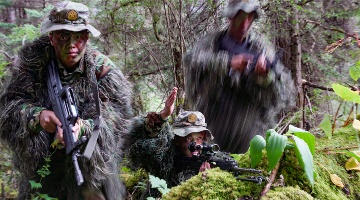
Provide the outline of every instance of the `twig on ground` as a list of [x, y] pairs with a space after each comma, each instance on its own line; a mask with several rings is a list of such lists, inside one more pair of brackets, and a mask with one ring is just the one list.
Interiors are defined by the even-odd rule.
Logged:
[[272, 171], [270, 176], [269, 179], [270, 179], [268, 183], [266, 185], [262, 191], [260, 195], [260, 200], [263, 196], [267, 195], [266, 194], [270, 189], [272, 184], [275, 180], [275, 178], [277, 174], [280, 164], [280, 162], [279, 162]]

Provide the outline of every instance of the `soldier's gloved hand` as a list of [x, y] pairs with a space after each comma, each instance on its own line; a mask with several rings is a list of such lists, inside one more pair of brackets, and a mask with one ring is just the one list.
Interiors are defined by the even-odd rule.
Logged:
[[44, 130], [49, 133], [55, 133], [57, 129], [57, 125], [59, 127], [63, 126], [62, 125], [60, 121], [56, 116], [54, 112], [49, 110], [42, 110], [39, 116], [39, 120], [40, 124], [43, 129]]

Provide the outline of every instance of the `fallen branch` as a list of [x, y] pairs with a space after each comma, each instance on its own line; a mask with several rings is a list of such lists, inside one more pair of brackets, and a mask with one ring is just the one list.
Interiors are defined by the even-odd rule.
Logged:
[[260, 196], [259, 200], [260, 199], [264, 196], [266, 195], [266, 194], [270, 189], [272, 184], [274, 183], [276, 175], [277, 175], [278, 170], [280, 166], [280, 162], [278, 163], [277, 163], [276, 167], [273, 169], [269, 178], [270, 179], [269, 181], [264, 188], [260, 195]]
[[[328, 152], [339, 150], [345, 150], [357, 148], [360, 146], [351, 146], [349, 147], [344, 147], [338, 148], [328, 149], [324, 148], [326, 149], [316, 150], [319, 151], [330, 151]], [[338, 151], [337, 153], [339, 153]]]

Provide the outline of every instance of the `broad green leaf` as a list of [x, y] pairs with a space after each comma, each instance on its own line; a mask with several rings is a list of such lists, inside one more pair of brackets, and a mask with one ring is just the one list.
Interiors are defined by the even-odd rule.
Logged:
[[339, 84], [334, 84], [336, 83], [332, 84], [332, 88], [333, 88], [335, 93], [343, 99], [343, 100], [356, 103], [360, 103], [360, 98], [359, 93], [350, 89]]
[[274, 134], [278, 134], [274, 129], [270, 129], [266, 132], [265, 136], [266, 134], [266, 142], [268, 142], [269, 137], [273, 135]]
[[356, 64], [349, 69], [349, 73], [351, 77], [354, 81], [357, 81], [359, 79], [360, 75], [360, 62], [357, 62]]
[[313, 155], [314, 155], [315, 149], [315, 136], [312, 134], [308, 132], [295, 132], [294, 135], [304, 140], [308, 146], [310, 151], [312, 154]]
[[305, 172], [306, 175], [309, 181], [312, 186], [314, 185], [314, 175], [313, 160], [313, 156], [306, 142], [302, 139], [296, 136], [293, 136], [293, 137], [295, 144], [295, 150], [297, 159]]
[[152, 189], [153, 188], [157, 188], [160, 192], [161, 194], [165, 194], [171, 190], [167, 188], [167, 184], [165, 180], [159, 178], [152, 175], [149, 175], [149, 180], [151, 184]]
[[282, 155], [286, 145], [287, 141], [287, 137], [276, 133], [277, 134], [272, 134], [269, 138], [266, 144], [266, 148], [268, 160], [269, 164], [268, 169], [270, 171], [275, 168], [276, 165], [279, 161]]
[[289, 125], [289, 129], [288, 133], [293, 133], [298, 132], [305, 133], [309, 133], [309, 132], [303, 129], [296, 127], [292, 125]]
[[254, 168], [260, 163], [262, 156], [262, 151], [266, 145], [266, 141], [265, 140], [262, 136], [258, 135], [256, 135], [250, 142], [250, 153], [251, 163], [251, 167]]
[[332, 124], [330, 118], [331, 117], [327, 114], [325, 114], [323, 119], [319, 125], [319, 126], [324, 132], [326, 136], [330, 139], [331, 139], [332, 135]]
[[33, 189], [37, 189], [42, 188], [42, 187], [41, 183], [38, 183], [32, 180], [29, 180], [29, 182], [32, 190]]

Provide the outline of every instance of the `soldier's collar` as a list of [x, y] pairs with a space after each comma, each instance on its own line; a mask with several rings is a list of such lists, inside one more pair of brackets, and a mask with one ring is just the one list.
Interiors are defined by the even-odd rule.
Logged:
[[58, 58], [57, 57], [57, 61], [59, 69], [59, 73], [63, 76], [67, 76], [75, 73], [79, 73], [83, 74], [85, 70], [85, 63], [84, 56], [83, 56], [80, 61], [78, 66], [76, 67], [74, 71], [70, 72], [68, 72], [68, 71], [62, 64]]

